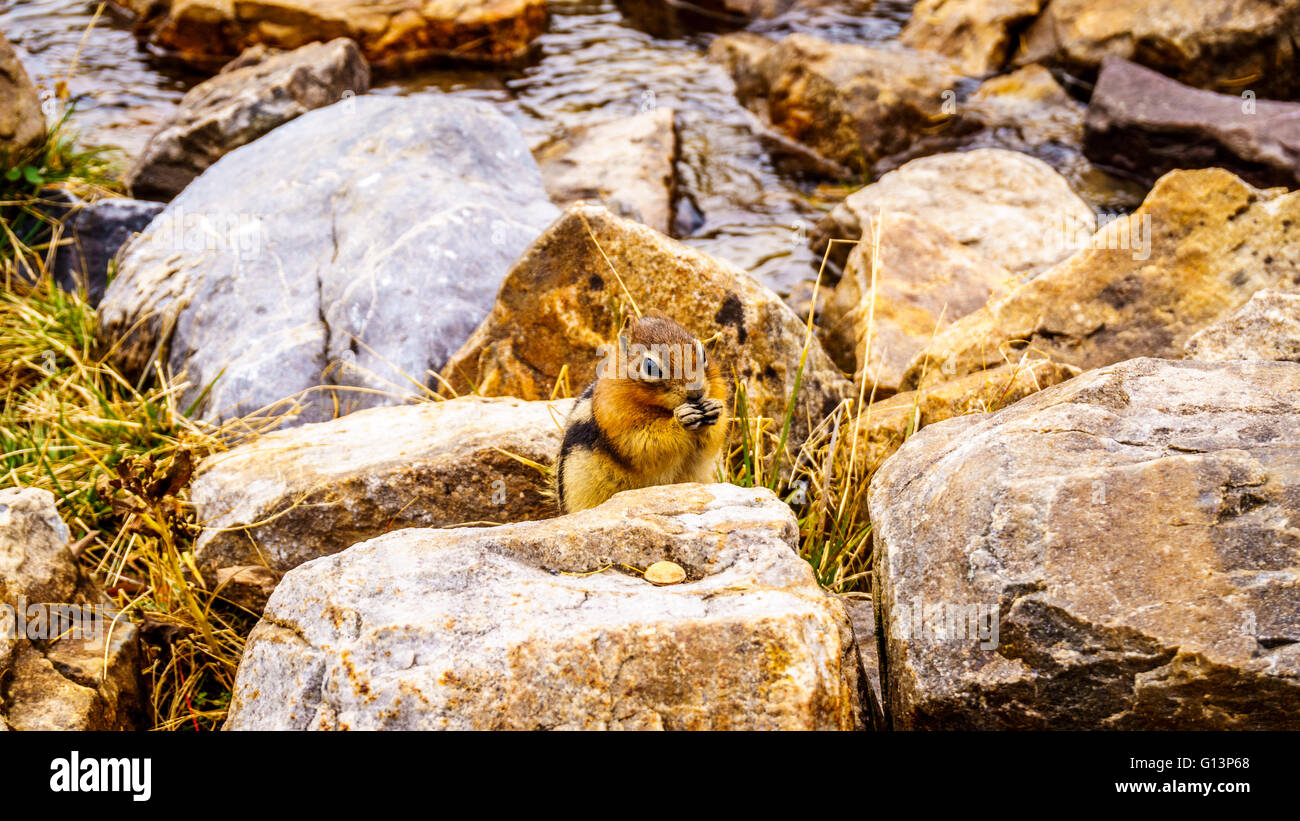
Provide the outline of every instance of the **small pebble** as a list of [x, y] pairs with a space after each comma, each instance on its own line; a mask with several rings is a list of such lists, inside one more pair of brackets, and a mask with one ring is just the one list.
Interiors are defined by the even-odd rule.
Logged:
[[685, 580], [686, 574], [682, 567], [671, 561], [660, 561], [653, 564], [645, 571], [644, 578], [653, 584], [660, 585], [670, 585], [679, 583]]

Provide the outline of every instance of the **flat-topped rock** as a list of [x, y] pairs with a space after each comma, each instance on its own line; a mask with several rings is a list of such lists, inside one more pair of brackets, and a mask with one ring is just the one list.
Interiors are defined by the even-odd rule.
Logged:
[[[1023, 153], [993, 147], [917, 158], [850, 195], [819, 222], [810, 237], [810, 245], [820, 256], [830, 239], [861, 240], [866, 226], [879, 212], [903, 212], [930, 222], [988, 261], [1028, 279], [1074, 252], [1073, 238], [1090, 236], [1096, 225], [1094, 213], [1072, 190], [1067, 180], [1042, 161]], [[831, 251], [831, 260], [843, 265], [854, 246], [839, 242]]]
[[[797, 529], [792, 511], [769, 491], [722, 485], [676, 485], [620, 493], [597, 508], [551, 520], [484, 529], [400, 530], [301, 566], [286, 575], [250, 636], [236, 681], [226, 729], [852, 729], [859, 724], [858, 661], [848, 620], [841, 601], [819, 589], [809, 565], [795, 553]], [[638, 572], [664, 559], [685, 569], [686, 581], [662, 587], [649, 583]]]
[[201, 462], [190, 491], [197, 518], [205, 526], [194, 547], [198, 568], [213, 579], [242, 567], [263, 566], [278, 575], [308, 560], [333, 553], [394, 529], [512, 522], [551, 517], [558, 512], [544, 473], [526, 462], [547, 466], [558, 449], [572, 401], [530, 402], [509, 398], [462, 397], [457, 399], [359, 411], [336, 420], [276, 431]]

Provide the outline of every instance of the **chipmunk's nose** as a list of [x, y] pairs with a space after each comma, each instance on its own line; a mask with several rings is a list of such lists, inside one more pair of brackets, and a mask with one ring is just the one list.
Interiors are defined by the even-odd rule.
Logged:
[[688, 387], [686, 393], [688, 399], [692, 401], [696, 401], [704, 397], [704, 390], [703, 385], [699, 387]]

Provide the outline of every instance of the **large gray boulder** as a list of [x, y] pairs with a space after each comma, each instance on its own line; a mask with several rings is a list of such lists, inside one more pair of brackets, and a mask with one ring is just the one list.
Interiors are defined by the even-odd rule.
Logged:
[[254, 140], [302, 114], [369, 90], [370, 69], [354, 41], [341, 37], [326, 43], [313, 43], [281, 54], [258, 48], [251, 49], [217, 75], [189, 90], [167, 123], [152, 138], [124, 179], [135, 197], [168, 201], [223, 155]]
[[[796, 554], [797, 527], [792, 511], [769, 491], [724, 485], [678, 485], [623, 492], [597, 508], [555, 519], [483, 529], [397, 531], [301, 566], [286, 575], [250, 636], [235, 685], [226, 729], [853, 729], [859, 720], [858, 661], [843, 604], [818, 586], [810, 566]], [[637, 573], [659, 560], [671, 560], [686, 570], [685, 582], [659, 588]]]
[[239, 416], [324, 384], [340, 388], [302, 394], [299, 421], [319, 421], [354, 409], [400, 401], [429, 387], [430, 378], [487, 314], [509, 265], [558, 213], [547, 197], [537, 168], [518, 129], [490, 105], [448, 96], [386, 98], [363, 95], [304, 115], [222, 158], [197, 179], [127, 248], [100, 310], [103, 337], [116, 345], [116, 364], [135, 373], [155, 359], [190, 381], [184, 404], [203, 398], [197, 411], [208, 420]]
[[884, 689], [895, 727], [907, 729], [1300, 729], [1300, 449], [1300, 364], [1288, 362], [1203, 362], [1135, 359], [1084, 374], [991, 414], [971, 415], [927, 426], [908, 440], [874, 477], [868, 499], [874, 531], [874, 591], [884, 632]]

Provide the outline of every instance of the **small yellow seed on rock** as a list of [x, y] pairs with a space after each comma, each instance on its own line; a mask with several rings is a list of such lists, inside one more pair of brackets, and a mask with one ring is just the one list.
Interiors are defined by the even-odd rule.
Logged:
[[682, 567], [671, 561], [660, 561], [651, 565], [644, 573], [644, 579], [656, 585], [670, 585], [679, 583], [685, 580], [686, 574]]

